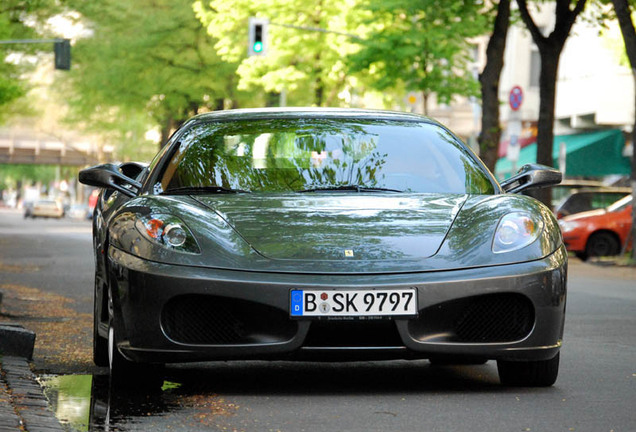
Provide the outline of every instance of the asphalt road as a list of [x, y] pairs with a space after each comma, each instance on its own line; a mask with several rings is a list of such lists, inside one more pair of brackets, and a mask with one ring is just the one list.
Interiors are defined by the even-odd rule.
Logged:
[[150, 394], [109, 391], [104, 370], [93, 366], [90, 360], [93, 263], [89, 222], [62, 220], [23, 220], [20, 213], [0, 209], [0, 291], [4, 292], [3, 314], [38, 333], [34, 361], [58, 417], [73, 430], [150, 430], [339, 431], [545, 431], [636, 432], [636, 270], [582, 263], [574, 258], [570, 260], [568, 310], [559, 379], [554, 387], [541, 389], [506, 388], [499, 385], [494, 361], [481, 366], [433, 367], [426, 361], [359, 362], [351, 363], [225, 362], [168, 367], [163, 391]]

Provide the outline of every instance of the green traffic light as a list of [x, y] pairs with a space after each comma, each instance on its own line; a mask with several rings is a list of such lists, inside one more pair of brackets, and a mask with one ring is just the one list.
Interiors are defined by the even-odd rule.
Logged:
[[263, 51], [263, 43], [259, 41], [256, 41], [253, 46], [253, 50], [255, 53], [259, 53]]

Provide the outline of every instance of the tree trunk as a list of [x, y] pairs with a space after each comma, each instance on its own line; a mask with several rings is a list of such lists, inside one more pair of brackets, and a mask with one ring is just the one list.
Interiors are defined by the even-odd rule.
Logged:
[[320, 107], [323, 105], [324, 95], [324, 86], [320, 74], [322, 71], [321, 67], [318, 70], [318, 76], [316, 77], [315, 84], [315, 100], [316, 106]]
[[[540, 109], [538, 122], [537, 145], [537, 162], [544, 165], [553, 166], [553, 160], [552, 156], [554, 135], [553, 130], [555, 115], [554, 116], [558, 64], [561, 52], [576, 19], [583, 10], [587, 0], [577, 0], [574, 9], [570, 10], [571, 0], [556, 0], [555, 11], [555, 23], [554, 30], [546, 37], [536, 25], [529, 13], [526, 0], [517, 0], [521, 18], [526, 26], [539, 50], [541, 60], [540, 83]], [[533, 191], [532, 195], [551, 208], [551, 188], [546, 188]]]
[[[552, 49], [544, 49], [541, 53], [540, 92], [540, 102], [537, 135], [537, 163], [551, 167], [554, 166], [553, 157], [553, 150], [554, 132], [553, 128], [555, 117], [556, 85], [559, 59], [561, 51], [561, 47], [555, 47]], [[551, 208], [551, 188], [542, 188], [534, 191], [532, 195]]]
[[162, 123], [161, 130], [161, 138], [159, 144], [159, 149], [161, 149], [167, 142], [171, 135], [173, 126], [173, 119], [171, 115], [167, 115], [164, 119]]
[[[634, 115], [635, 113], [634, 125], [632, 129], [632, 150], [631, 179], [632, 196], [636, 198], [636, 31], [631, 18], [632, 12], [627, 0], [612, 0], [613, 5], [618, 19], [626, 49], [627, 55], [631, 66], [634, 79], [635, 97], [634, 104], [635, 108]], [[632, 199], [632, 229], [631, 234], [632, 246], [632, 252], [636, 246], [636, 199]], [[633, 251], [632, 257], [636, 256]]]
[[486, 53], [486, 64], [479, 78], [481, 86], [482, 106], [481, 131], [478, 139], [480, 150], [480, 157], [493, 173], [498, 155], [498, 148], [501, 136], [499, 97], [499, 86], [501, 71], [504, 65], [504, 55], [510, 16], [510, 0], [500, 0], [495, 21], [493, 33], [489, 40]]
[[422, 91], [423, 105], [423, 113], [426, 117], [427, 116], [429, 115], [428, 108], [428, 102], [430, 94], [430, 92], [426, 91]]

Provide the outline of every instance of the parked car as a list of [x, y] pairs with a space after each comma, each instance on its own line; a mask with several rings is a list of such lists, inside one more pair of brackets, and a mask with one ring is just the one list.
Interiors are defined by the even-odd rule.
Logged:
[[554, 209], [556, 206], [568, 196], [575, 192], [585, 189], [593, 189], [607, 187], [603, 182], [595, 180], [567, 179], [563, 179], [561, 183], [551, 188], [552, 197], [551, 198], [551, 204]]
[[87, 204], [74, 204], [69, 207], [69, 210], [65, 213], [68, 217], [73, 219], [90, 220], [92, 216], [92, 212], [89, 208]]
[[559, 220], [567, 250], [575, 253], [581, 260], [586, 260], [590, 257], [618, 255], [628, 238], [632, 225], [632, 194], [622, 198], [606, 208], [579, 213], [567, 216]]
[[41, 199], [36, 201], [32, 204], [25, 206], [24, 218], [34, 218], [38, 217], [53, 218], [60, 218], [64, 217], [64, 211], [63, 207], [61, 203], [57, 201], [48, 199]]
[[607, 207], [621, 198], [625, 197], [631, 193], [631, 188], [623, 187], [602, 187], [600, 188], [586, 188], [573, 192], [559, 203], [554, 210], [558, 219], [573, 214], [598, 209], [602, 209]]
[[502, 384], [549, 387], [557, 378], [565, 310], [567, 255], [554, 214], [540, 202], [515, 192], [559, 183], [562, 173], [540, 165], [525, 165], [516, 176], [500, 185], [480, 161], [459, 139], [437, 122], [418, 115], [384, 111], [307, 108], [219, 111], [194, 117], [178, 129], [149, 166], [104, 164], [80, 171], [80, 182], [105, 189], [96, 203], [93, 227], [96, 260], [93, 358], [98, 365], [108, 366], [113, 382], [127, 382], [125, 377], [135, 373], [134, 384], [155, 365], [172, 362], [238, 359], [328, 359], [425, 358], [437, 362], [480, 362], [496, 359]]

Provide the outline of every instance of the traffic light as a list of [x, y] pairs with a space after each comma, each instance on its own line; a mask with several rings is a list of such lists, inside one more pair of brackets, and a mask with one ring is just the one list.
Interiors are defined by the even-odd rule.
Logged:
[[267, 54], [267, 37], [269, 20], [250, 16], [249, 21], [249, 27], [248, 31], [249, 37], [248, 56], [261, 56]]
[[55, 42], [54, 43], [55, 65], [55, 69], [70, 70], [71, 62], [71, 54], [70, 39], [62, 39]]

